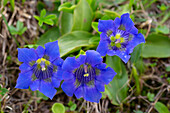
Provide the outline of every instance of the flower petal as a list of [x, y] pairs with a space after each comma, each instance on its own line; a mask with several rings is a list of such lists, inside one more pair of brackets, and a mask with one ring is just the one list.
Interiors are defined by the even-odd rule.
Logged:
[[55, 88], [58, 88], [60, 85], [61, 80], [54, 77], [50, 78], [52, 79], [52, 83]]
[[97, 52], [93, 50], [88, 50], [86, 53], [86, 63], [88, 63], [92, 65], [92, 66], [96, 66], [94, 65], [98, 64], [102, 63], [103, 60], [100, 54]]
[[122, 15], [121, 18], [121, 25], [123, 25], [124, 26], [126, 31], [132, 30], [131, 29], [134, 25], [134, 24], [130, 17], [129, 13], [126, 13]]
[[115, 29], [119, 28], [121, 20], [120, 18], [116, 17], [114, 21], [113, 22]]
[[90, 87], [86, 86], [84, 88], [85, 96], [84, 94], [84, 99], [91, 102], [95, 102], [99, 103], [100, 100], [102, 96], [102, 94], [97, 90], [95, 86], [94, 87]]
[[67, 57], [64, 62], [62, 66], [62, 68], [63, 70], [71, 72], [75, 69], [79, 67], [79, 65], [76, 60], [75, 57]]
[[138, 34], [138, 30], [134, 25], [128, 32], [132, 33], [133, 34]]
[[15, 87], [15, 88], [24, 89], [28, 89], [32, 81], [32, 78], [31, 77], [33, 73], [31, 72], [33, 71], [28, 71], [26, 72], [20, 73], [18, 79], [17, 78], [17, 83]]
[[116, 74], [116, 72], [110, 67], [106, 68], [105, 70], [101, 70], [100, 73], [100, 75], [96, 76], [96, 80], [97, 80], [104, 83], [104, 84], [108, 84], [111, 80], [112, 82], [112, 80]]
[[19, 70], [20, 68], [21, 72], [24, 72], [30, 70], [31, 68], [28, 64], [24, 63], [22, 63], [19, 67]]
[[103, 92], [105, 91], [105, 86], [103, 85], [106, 85], [102, 82], [96, 80], [95, 83], [95, 85], [98, 91]]
[[84, 97], [84, 87], [83, 86], [79, 86], [75, 91], [74, 93], [75, 95], [78, 99], [82, 97]]
[[95, 67], [99, 69], [105, 69], [107, 65], [104, 63], [102, 63], [95, 66]]
[[69, 96], [73, 96], [74, 91], [77, 89], [75, 85], [75, 79], [69, 79], [71, 80], [64, 81], [61, 86], [62, 90]]
[[21, 63], [22, 62], [29, 64], [29, 62], [34, 61], [38, 60], [36, 59], [38, 58], [36, 53], [34, 49], [32, 47], [31, 49], [25, 48], [18, 48], [18, 59]]
[[52, 63], [57, 66], [62, 66], [62, 65], [64, 61], [64, 60], [59, 57], [52, 62]]
[[42, 58], [44, 56], [45, 50], [42, 46], [38, 46], [36, 50], [37, 53], [39, 58]]
[[97, 48], [97, 53], [98, 51], [101, 55], [102, 56], [106, 56], [106, 54], [109, 48], [108, 46], [108, 42], [106, 41], [102, 41], [102, 39], [99, 43], [99, 44]]
[[84, 64], [86, 59], [86, 55], [80, 55], [76, 60], [78, 61], [79, 65], [80, 65]]
[[63, 69], [62, 71], [61, 67], [58, 67], [57, 72], [53, 73], [53, 75], [56, 79], [63, 80], [63, 76], [62, 78], [63, 74]]
[[40, 90], [38, 90], [46, 96], [50, 98], [51, 100], [53, 98], [57, 91], [54, 87], [51, 82], [47, 82], [43, 80], [41, 80], [40, 86]]
[[107, 32], [109, 30], [113, 29], [113, 20], [99, 20], [98, 29], [100, 32]]
[[74, 76], [71, 72], [64, 71], [62, 76], [64, 80], [72, 79]]
[[[116, 55], [122, 59], [126, 64], [130, 58], [130, 56], [128, 52], [129, 51], [125, 51], [115, 50], [110, 50], [107, 54], [110, 56]], [[128, 50], [128, 49], [127, 48], [127, 50]]]
[[60, 55], [59, 50], [58, 41], [53, 41], [55, 42], [50, 42], [45, 44], [45, 53], [48, 57], [49, 56], [50, 59], [48, 60], [52, 61], [59, 57]]
[[34, 91], [39, 90], [40, 86], [40, 80], [36, 79], [38, 80], [33, 81], [30, 86], [31, 90]]

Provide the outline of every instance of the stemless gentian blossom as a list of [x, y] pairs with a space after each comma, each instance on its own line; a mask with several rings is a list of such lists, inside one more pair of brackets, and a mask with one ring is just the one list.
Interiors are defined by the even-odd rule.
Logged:
[[128, 13], [121, 15], [121, 18], [115, 18], [115, 20], [99, 20], [98, 29], [101, 32], [99, 46], [98, 44], [97, 51], [103, 56], [105, 56], [107, 54], [110, 56], [116, 55], [120, 57], [126, 64], [131, 56], [129, 54], [133, 52], [134, 47], [141, 43], [145, 43], [145, 41], [144, 37], [140, 32], [138, 35], [138, 30], [134, 25], [133, 21], [130, 18]]
[[88, 50], [85, 55], [80, 55], [77, 59], [74, 57], [67, 57], [63, 64], [62, 68], [63, 70], [63, 77], [64, 81], [61, 87], [65, 93], [69, 96], [73, 96], [74, 93], [76, 97], [79, 98], [83, 97], [86, 100], [92, 102], [97, 102], [97, 104], [102, 96], [101, 92], [104, 92], [105, 88], [104, 85], [109, 83], [113, 78], [116, 74], [114, 70], [112, 68], [108, 67], [106, 69], [106, 64], [101, 62], [103, 59], [99, 53], [93, 50]]
[[16, 88], [24, 89], [28, 89], [30, 87], [31, 90], [33, 91], [38, 90], [51, 99], [53, 98], [56, 93], [57, 90], [54, 88], [58, 88], [62, 79], [62, 65], [63, 61], [60, 57], [59, 49], [58, 45], [58, 41], [54, 41], [56, 42], [50, 42], [45, 44], [45, 50], [42, 46], [38, 46], [38, 48], [37, 49], [31, 48], [32, 49], [24, 48], [18, 48], [18, 60], [21, 62], [23, 62], [19, 68], [21, 71], [17, 80]]

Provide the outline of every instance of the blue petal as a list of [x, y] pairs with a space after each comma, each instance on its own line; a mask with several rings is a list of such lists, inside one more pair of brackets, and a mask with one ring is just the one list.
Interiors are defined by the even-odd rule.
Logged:
[[106, 64], [104, 63], [102, 63], [95, 66], [95, 67], [99, 69], [105, 69], [106, 68]]
[[132, 33], [133, 34], [138, 34], [138, 30], [134, 25], [128, 32]]
[[52, 83], [54, 87], [58, 88], [60, 85], [61, 80], [54, 77], [50, 78], [52, 79]]
[[121, 20], [120, 18], [116, 17], [114, 21], [113, 21], [115, 29], [119, 28]]
[[83, 86], [79, 86], [75, 91], [74, 93], [77, 99], [78, 98], [79, 100], [79, 98], [84, 97], [84, 87]]
[[53, 76], [58, 79], [61, 80], [63, 80], [63, 76], [62, 78], [63, 74], [63, 70], [59, 67], [58, 66], [57, 72], [53, 73]]
[[133, 52], [133, 50], [138, 44], [145, 43], [145, 39], [143, 35], [140, 33], [136, 35], [135, 34], [132, 40], [130, 41], [129, 42], [126, 48], [127, 48], [127, 51], [129, 54]]
[[41, 46], [38, 46], [36, 50], [37, 53], [39, 58], [42, 58], [43, 57], [45, 53], [45, 49]]
[[69, 79], [71, 80], [64, 81], [61, 86], [62, 90], [69, 96], [73, 96], [74, 91], [77, 89], [75, 85], [75, 80], [73, 79]]
[[96, 80], [95, 83], [95, 85], [98, 91], [103, 92], [105, 91], [105, 85], [104, 87], [105, 84], [101, 82]]
[[15, 87], [15, 88], [24, 89], [28, 89], [32, 81], [32, 78], [31, 77], [33, 73], [31, 72], [33, 71], [26, 71], [28, 72], [20, 73], [18, 79], [17, 78], [17, 83]]
[[110, 38], [108, 38], [106, 33], [101, 33], [100, 36], [100, 41], [102, 40], [105, 41], [103, 40], [108, 40]]
[[96, 80], [97, 80], [104, 83], [104, 84], [108, 84], [111, 80], [112, 82], [112, 80], [116, 74], [116, 72], [110, 67], [106, 68], [105, 70], [101, 70], [100, 73], [100, 75], [96, 76]]
[[64, 60], [59, 57], [52, 62], [52, 63], [57, 66], [62, 66], [62, 65], [64, 61]]
[[38, 60], [36, 59], [38, 58], [36, 53], [34, 49], [32, 47], [31, 49], [25, 48], [20, 49], [22, 48], [18, 48], [18, 59], [21, 63], [22, 62], [29, 64], [29, 62], [34, 61]]
[[130, 17], [129, 13], [125, 13], [127, 14], [123, 14], [121, 17], [121, 24], [124, 26], [126, 31], [132, 30], [131, 29], [134, 25], [134, 24]]
[[48, 97], [52, 100], [52, 99], [56, 93], [57, 91], [54, 87], [51, 82], [47, 82], [43, 80], [41, 80], [40, 86], [40, 90], [39, 91], [44, 94], [44, 95]]
[[102, 63], [103, 60], [100, 54], [97, 52], [93, 50], [89, 50], [87, 51], [86, 52], [86, 57], [87, 55], [86, 59], [86, 63], [88, 63], [92, 65], [92, 66], [96, 66], [94, 65]]
[[97, 48], [97, 53], [98, 51], [101, 55], [102, 56], [106, 56], [106, 54], [109, 48], [108, 43], [107, 41], [102, 41], [102, 39], [99, 43], [98, 47]]
[[79, 64], [80, 65], [85, 64], [86, 56], [87, 55], [81, 55], [76, 59]]
[[101, 32], [107, 32], [108, 30], [112, 30], [113, 28], [113, 20], [99, 20], [98, 26], [98, 30]]
[[21, 71], [22, 72], [24, 72], [30, 70], [31, 68], [28, 64], [24, 63], [20, 65], [19, 68]]
[[59, 57], [60, 55], [59, 50], [58, 41], [53, 41], [55, 42], [50, 42], [45, 44], [45, 53], [48, 57], [49, 56], [50, 59], [48, 60], [52, 61]]
[[30, 86], [31, 90], [34, 91], [39, 90], [40, 86], [40, 80], [36, 79], [38, 80], [33, 81]]
[[71, 72], [64, 71], [63, 74], [63, 76], [62, 76], [64, 80], [72, 79], [74, 76]]
[[128, 52], [129, 49], [126, 49], [126, 51], [114, 50], [107, 51], [109, 52], [107, 53], [109, 56], [113, 56], [116, 55], [120, 57], [126, 64], [130, 58], [130, 56]]
[[64, 62], [62, 66], [62, 68], [63, 70], [71, 72], [75, 69], [79, 67], [79, 65], [76, 60], [75, 57], [67, 57]]
[[84, 86], [84, 93], [85, 91], [84, 99], [91, 102], [95, 102], [99, 103], [100, 99], [101, 99], [102, 95], [96, 88], [97, 87], [90, 87], [86, 86], [85, 88]]

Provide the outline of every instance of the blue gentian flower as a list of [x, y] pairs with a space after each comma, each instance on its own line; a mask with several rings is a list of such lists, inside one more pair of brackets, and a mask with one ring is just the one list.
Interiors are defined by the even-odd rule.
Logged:
[[99, 46], [98, 44], [97, 51], [103, 56], [105, 56], [107, 54], [110, 56], [116, 55], [120, 57], [126, 64], [131, 56], [129, 54], [133, 52], [134, 47], [141, 43], [145, 43], [145, 41], [144, 37], [140, 32], [138, 35], [138, 30], [134, 25], [133, 21], [130, 18], [128, 13], [121, 15], [121, 18], [115, 18], [115, 20], [99, 20], [98, 29], [101, 32]]
[[31, 90], [33, 91], [38, 90], [51, 99], [53, 98], [56, 93], [56, 89], [54, 88], [58, 88], [62, 79], [62, 70], [61, 68], [63, 61], [60, 57], [59, 49], [58, 45], [58, 41], [54, 41], [56, 42], [50, 42], [45, 44], [45, 50], [42, 46], [38, 46], [38, 48], [37, 49], [31, 48], [32, 49], [24, 48], [18, 48], [18, 60], [21, 62], [23, 62], [19, 68], [21, 71], [17, 80], [16, 88], [24, 89], [28, 89], [30, 87]]
[[79, 98], [83, 97], [86, 100], [92, 102], [97, 102], [97, 104], [102, 96], [101, 92], [104, 92], [105, 88], [104, 85], [109, 83], [113, 78], [116, 74], [114, 70], [112, 68], [108, 67], [106, 69], [106, 64], [101, 62], [103, 59], [99, 53], [93, 50], [88, 50], [85, 55], [80, 55], [77, 59], [74, 57], [67, 57], [63, 64], [62, 68], [63, 70], [63, 77], [64, 81], [61, 87], [65, 93], [69, 96], [73, 96], [74, 93], [76, 97]]

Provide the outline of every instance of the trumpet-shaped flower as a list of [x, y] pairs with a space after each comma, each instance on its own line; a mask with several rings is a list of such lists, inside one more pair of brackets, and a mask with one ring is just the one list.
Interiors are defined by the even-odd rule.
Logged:
[[54, 41], [56, 42], [50, 42], [45, 44], [45, 50], [42, 46], [38, 46], [38, 48], [36, 49], [30, 48], [32, 49], [24, 48], [18, 48], [18, 60], [21, 62], [23, 62], [19, 68], [21, 71], [17, 80], [16, 88], [24, 89], [28, 89], [30, 87], [31, 90], [33, 91], [38, 90], [51, 99], [52, 99], [55, 94], [56, 94], [56, 89], [54, 88], [58, 88], [62, 79], [62, 70], [61, 68], [63, 61], [60, 57], [59, 49], [58, 45], [58, 41]]
[[64, 92], [69, 96], [73, 96], [74, 93], [76, 97], [79, 98], [83, 97], [86, 100], [92, 102], [99, 102], [99, 101], [102, 96], [101, 92], [104, 92], [105, 88], [104, 85], [109, 83], [113, 78], [116, 74], [112, 68], [108, 67], [106, 69], [106, 64], [101, 62], [103, 59], [99, 53], [93, 50], [88, 50], [85, 55], [80, 55], [77, 59], [74, 57], [68, 57], [64, 62], [62, 67], [63, 71], [63, 77], [64, 81], [62, 85], [61, 86]]
[[116, 55], [120, 57], [126, 64], [131, 56], [129, 54], [133, 52], [134, 47], [141, 43], [145, 43], [145, 41], [144, 37], [140, 32], [138, 35], [138, 30], [134, 25], [133, 21], [130, 18], [128, 13], [121, 15], [121, 18], [115, 18], [115, 20], [99, 20], [98, 30], [101, 32], [99, 46], [98, 44], [97, 51], [103, 56], [105, 56], [107, 54], [110, 56]]

